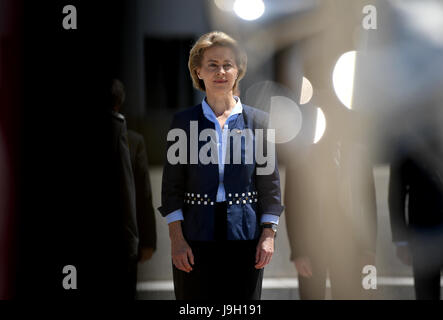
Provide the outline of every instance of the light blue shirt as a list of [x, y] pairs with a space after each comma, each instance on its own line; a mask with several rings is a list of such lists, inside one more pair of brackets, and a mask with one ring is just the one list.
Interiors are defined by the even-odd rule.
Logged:
[[[239, 97], [235, 96], [236, 104], [227, 119], [222, 130], [213, 109], [207, 103], [205, 98], [203, 99], [202, 104], [203, 113], [207, 119], [215, 124], [217, 135], [218, 156], [219, 178], [219, 184], [216, 198], [216, 202], [222, 202], [226, 201], [226, 195], [223, 181], [224, 177], [224, 164], [226, 153], [227, 138], [229, 133], [229, 127], [230, 123], [236, 120], [243, 110], [241, 102]], [[184, 220], [182, 209], [179, 209], [169, 214], [165, 217], [168, 224], [175, 221]], [[261, 223], [271, 223], [278, 224], [279, 220], [279, 217], [275, 215], [263, 214], [261, 218]]]

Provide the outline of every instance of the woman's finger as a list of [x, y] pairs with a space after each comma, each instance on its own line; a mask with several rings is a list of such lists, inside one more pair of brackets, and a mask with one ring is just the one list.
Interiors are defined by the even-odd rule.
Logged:
[[181, 256], [181, 259], [180, 259], [185, 270], [184, 271], [188, 272], [192, 270], [192, 268], [190, 264], [189, 265], [188, 256], [186, 252], [185, 254]]
[[266, 259], [266, 254], [263, 250], [259, 250], [259, 260], [255, 267], [258, 269], [260, 269], [264, 267], [264, 263]]
[[187, 252], [188, 257], [191, 264], [194, 265], [194, 258], [191, 248], [189, 248]]

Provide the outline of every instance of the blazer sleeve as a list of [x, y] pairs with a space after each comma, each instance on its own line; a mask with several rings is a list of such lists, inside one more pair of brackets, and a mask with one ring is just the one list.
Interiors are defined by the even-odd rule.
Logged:
[[[163, 217], [177, 210], [182, 208], [184, 200], [185, 185], [186, 177], [185, 164], [170, 164], [166, 156], [165, 161], [162, 178], [161, 205], [158, 209]], [[175, 129], [184, 129], [184, 121], [177, 115], [175, 115], [171, 125], [170, 130]], [[177, 141], [167, 141], [167, 145], [166, 154], [168, 149]]]
[[267, 114], [262, 115], [264, 116], [257, 117], [256, 122], [257, 120], [256, 128], [260, 129], [264, 129], [263, 140], [258, 142], [263, 144], [264, 154], [268, 157], [271, 155], [267, 153], [274, 151], [274, 169], [270, 174], [264, 175], [257, 173], [257, 168], [266, 167], [266, 164], [256, 164], [256, 186], [258, 193], [259, 215], [268, 214], [280, 216], [284, 208], [281, 204], [281, 199], [280, 178], [278, 168], [278, 162], [275, 144], [270, 144], [272, 150], [267, 149], [268, 142], [267, 141], [267, 131], [269, 118]]

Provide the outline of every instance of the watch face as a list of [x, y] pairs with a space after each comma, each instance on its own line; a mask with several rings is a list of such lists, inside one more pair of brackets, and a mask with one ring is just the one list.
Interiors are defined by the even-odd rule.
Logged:
[[277, 225], [273, 224], [272, 225], [272, 230], [275, 232], [277, 232]]

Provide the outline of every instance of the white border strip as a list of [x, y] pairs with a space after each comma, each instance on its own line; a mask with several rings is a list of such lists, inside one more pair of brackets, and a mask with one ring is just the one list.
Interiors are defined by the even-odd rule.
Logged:
[[[263, 289], [287, 289], [298, 288], [298, 278], [269, 278], [263, 280]], [[163, 281], [143, 281], [137, 283], [137, 291], [173, 291], [173, 281], [169, 280], [165, 280]], [[412, 277], [377, 277], [377, 285], [386, 286], [414, 286], [414, 281]], [[326, 282], [326, 287], [330, 288], [330, 282], [328, 278]], [[443, 278], [441, 278], [440, 286], [443, 286]]]

